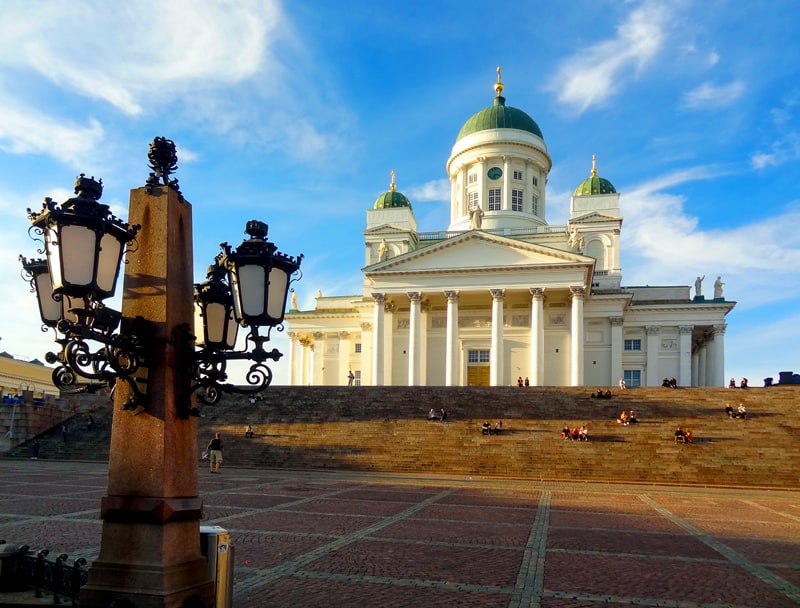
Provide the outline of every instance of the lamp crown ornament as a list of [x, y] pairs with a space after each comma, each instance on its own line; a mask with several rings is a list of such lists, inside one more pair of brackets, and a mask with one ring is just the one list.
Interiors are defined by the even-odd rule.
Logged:
[[95, 201], [99, 200], [101, 198], [103, 191], [102, 179], [96, 181], [93, 176], [88, 179], [82, 172], [75, 180], [74, 189], [75, 194], [80, 198], [88, 198]]
[[176, 178], [170, 179], [170, 175], [178, 169], [176, 145], [172, 140], [160, 136], [154, 138], [149, 147], [148, 157], [149, 161], [149, 167], [153, 170], [146, 181], [147, 191], [152, 193], [152, 188], [156, 186], [163, 185], [172, 188], [180, 197], [183, 202], [183, 196], [181, 192]]

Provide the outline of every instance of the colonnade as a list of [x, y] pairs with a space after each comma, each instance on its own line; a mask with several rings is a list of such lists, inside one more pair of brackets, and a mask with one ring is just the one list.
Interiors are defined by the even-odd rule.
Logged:
[[[700, 331], [692, 325], [678, 325], [678, 386], [724, 386], [724, 344], [725, 324], [716, 324]], [[391, 369], [391, 349], [386, 346], [387, 323], [392, 332], [391, 310], [387, 309], [386, 293], [373, 293], [372, 323], [361, 323], [362, 336], [371, 341], [371, 366], [367, 376], [361, 378], [362, 383], [380, 386], [387, 383], [387, 369]], [[314, 357], [323, 355], [314, 349], [324, 343], [322, 332], [299, 336], [289, 331], [289, 383], [295, 386], [322, 383], [322, 371], [316, 369]], [[422, 292], [414, 291], [406, 294], [409, 299], [407, 385], [418, 385], [424, 380], [421, 371], [426, 359], [425, 345], [427, 338], [422, 312]], [[544, 385], [544, 287], [531, 287], [530, 291], [530, 351], [527, 374], [532, 386]], [[569, 385], [584, 386], [584, 313], [585, 291], [584, 287], [571, 287], [570, 292], [570, 332]], [[459, 290], [446, 290], [445, 364], [444, 377], [446, 387], [461, 384], [461, 357], [459, 335]], [[494, 387], [508, 382], [504, 375], [504, 315], [505, 289], [489, 289], [492, 298], [489, 364], [489, 384]], [[657, 325], [644, 326], [645, 338], [642, 384], [648, 386], [660, 386], [659, 359], [662, 327]], [[610, 354], [612, 383], [623, 376], [624, 318], [610, 316]], [[338, 335], [342, 381], [347, 373], [351, 349], [351, 332], [339, 331]]]

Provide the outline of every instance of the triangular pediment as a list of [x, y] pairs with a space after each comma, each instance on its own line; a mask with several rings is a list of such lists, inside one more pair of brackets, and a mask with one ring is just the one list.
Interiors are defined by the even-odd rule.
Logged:
[[581, 255], [552, 248], [520, 241], [479, 231], [469, 231], [460, 235], [368, 267], [363, 270], [367, 274], [463, 271], [482, 271], [495, 268], [566, 267], [584, 266], [594, 264], [594, 260]]
[[595, 211], [593, 211], [584, 215], [571, 218], [570, 220], [570, 224], [581, 223], [594, 223], [617, 222], [621, 222], [622, 217], [617, 215], [613, 215]]
[[363, 236], [376, 235], [381, 235], [402, 234], [406, 235], [410, 232], [408, 228], [404, 228], [389, 224], [381, 224], [381, 225], [370, 228], [363, 232]]

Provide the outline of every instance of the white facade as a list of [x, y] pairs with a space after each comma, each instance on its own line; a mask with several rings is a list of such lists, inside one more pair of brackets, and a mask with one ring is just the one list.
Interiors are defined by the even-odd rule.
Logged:
[[533, 385], [611, 386], [624, 377], [629, 385], [659, 386], [664, 378], [676, 378], [680, 386], [724, 386], [724, 319], [736, 303], [719, 298], [691, 297], [689, 286], [621, 287], [620, 236], [622, 225], [618, 195], [609, 181], [598, 177], [595, 168], [572, 195], [568, 225], [552, 226], [546, 223], [545, 183], [552, 164], [539, 128], [525, 112], [506, 106], [498, 76], [494, 106], [477, 113], [464, 124], [446, 165], [451, 185], [451, 220], [446, 232], [419, 232], [410, 202], [393, 187], [367, 211], [363, 294], [318, 297], [313, 311], [290, 310], [286, 315], [290, 345], [290, 385], [346, 385], [350, 369], [360, 385], [510, 385], [525, 377]]

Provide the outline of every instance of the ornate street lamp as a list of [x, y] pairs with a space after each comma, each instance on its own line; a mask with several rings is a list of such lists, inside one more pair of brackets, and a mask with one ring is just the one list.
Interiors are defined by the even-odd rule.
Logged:
[[23, 267], [23, 277], [31, 284], [31, 291], [36, 295], [44, 332], [49, 328], [55, 328], [62, 316], [62, 297], [53, 297], [53, 290], [47, 260], [42, 258], [29, 260], [20, 255], [19, 259]]
[[[277, 251], [277, 246], [266, 239], [269, 227], [263, 222], [252, 220], [247, 223], [245, 232], [251, 237], [234, 250], [226, 243], [221, 244], [222, 251], [208, 271], [208, 281], [195, 286], [195, 321], [196, 345], [201, 349], [195, 353], [196, 366], [194, 376], [197, 383], [194, 388], [202, 401], [208, 404], [218, 403], [222, 393], [257, 394], [272, 382], [272, 372], [265, 362], [270, 359], [278, 361], [282, 354], [275, 348], [268, 352], [264, 347], [273, 328], [282, 331], [287, 297], [294, 275], [298, 272], [303, 256], [291, 257]], [[249, 360], [254, 362], [246, 374], [247, 386], [227, 383], [227, 362], [233, 360]], [[235, 351], [237, 324], [250, 329], [244, 351]], [[260, 328], [266, 328], [266, 335], [260, 334]]]
[[[27, 211], [34, 231], [43, 243], [47, 258], [29, 260], [20, 255], [24, 276], [36, 294], [44, 328], [53, 328], [62, 351], [45, 355], [48, 363], [58, 363], [53, 373], [53, 383], [64, 392], [92, 392], [123, 378], [131, 388], [131, 395], [124, 408], [141, 412], [147, 404], [147, 382], [152, 324], [141, 319], [122, 319], [122, 314], [104, 305], [103, 300], [114, 295], [123, 256], [137, 249], [136, 236], [141, 226], [131, 226], [110, 214], [109, 207], [98, 202], [102, 192], [102, 182], [81, 174], [75, 181], [75, 196], [59, 205], [47, 197], [41, 212]], [[185, 326], [176, 337], [182, 365], [192, 368], [192, 389], [205, 404], [218, 403], [223, 392], [257, 394], [272, 382], [272, 372], [265, 362], [283, 356], [277, 349], [265, 350], [273, 328], [282, 331], [288, 292], [304, 256], [291, 257], [278, 251], [275, 244], [267, 240], [268, 226], [259, 220], [248, 221], [245, 232], [250, 236], [234, 249], [225, 242], [207, 274], [207, 281], [195, 285], [195, 335]], [[173, 141], [156, 137], [148, 154], [153, 171], [147, 181], [148, 192], [164, 184], [180, 195], [177, 180], [169, 177], [178, 162]], [[228, 383], [227, 361], [248, 360], [253, 362], [245, 375], [246, 385]], [[181, 397], [178, 410], [181, 417], [200, 413]], [[249, 329], [243, 350], [235, 351], [239, 326]], [[92, 353], [88, 341], [100, 342], [103, 346]]]
[[46, 198], [42, 211], [37, 213], [27, 209], [33, 230], [44, 237], [53, 295], [65, 294], [75, 298], [86, 298], [91, 302], [100, 302], [114, 294], [119, 273], [119, 268], [126, 246], [135, 239], [139, 226], [131, 226], [111, 214], [107, 205], [97, 202], [102, 194], [102, 182], [81, 174], [75, 181], [75, 196], [59, 205], [50, 198]]
[[[59, 353], [46, 353], [47, 363], [59, 363], [53, 372], [53, 383], [64, 392], [93, 392], [122, 378], [132, 386], [133, 392], [127, 408], [136, 409], [146, 404], [147, 387], [141, 376], [146, 377], [147, 357], [144, 346], [148, 329], [141, 319], [127, 324], [125, 335], [115, 333], [121, 321], [121, 313], [103, 305], [103, 300], [114, 295], [122, 259], [135, 239], [140, 226], [131, 226], [111, 214], [107, 205], [98, 202], [102, 192], [102, 182], [81, 174], [75, 181], [75, 196], [60, 205], [47, 197], [40, 212], [27, 211], [37, 240], [43, 240], [47, 258], [30, 260], [20, 256], [24, 275], [36, 295], [44, 327], [56, 329], [56, 342], [62, 347]], [[93, 353], [87, 340], [100, 342], [104, 345]]]
[[195, 343], [199, 348], [222, 351], [229, 351], [235, 348], [239, 325], [234, 315], [234, 304], [230, 288], [224, 280], [227, 274], [224, 268], [218, 262], [208, 267], [206, 282], [195, 285]]

